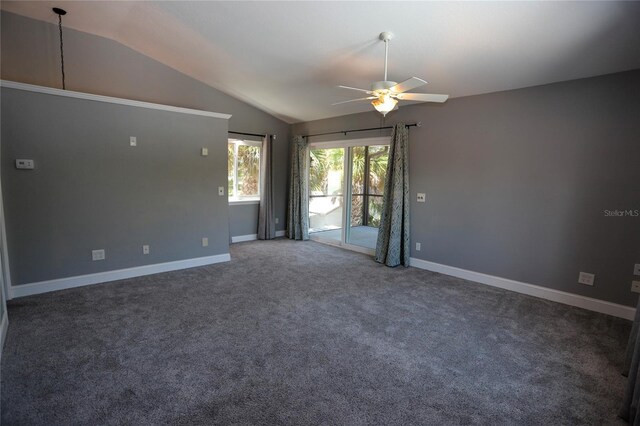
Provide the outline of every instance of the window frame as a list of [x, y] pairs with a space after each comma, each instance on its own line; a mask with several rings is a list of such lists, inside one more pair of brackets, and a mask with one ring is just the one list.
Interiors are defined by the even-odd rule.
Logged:
[[238, 146], [251, 146], [260, 148], [260, 152], [258, 168], [258, 196], [247, 196], [239, 197], [235, 195], [232, 197], [228, 192], [228, 203], [231, 205], [259, 204], [261, 200], [261, 194], [260, 190], [261, 186], [261, 173], [260, 173], [262, 161], [262, 141], [247, 140], [232, 138], [228, 138], [228, 142], [227, 145], [234, 144], [233, 178], [233, 193], [237, 195], [238, 189]]

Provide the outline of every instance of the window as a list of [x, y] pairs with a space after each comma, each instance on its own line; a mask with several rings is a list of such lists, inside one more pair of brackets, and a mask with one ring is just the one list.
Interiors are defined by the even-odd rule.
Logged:
[[261, 142], [229, 139], [228, 144], [228, 187], [229, 201], [233, 203], [259, 201], [260, 197], [260, 162]]

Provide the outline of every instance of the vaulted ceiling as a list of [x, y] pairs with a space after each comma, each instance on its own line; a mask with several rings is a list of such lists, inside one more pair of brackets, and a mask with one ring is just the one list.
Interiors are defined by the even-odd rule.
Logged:
[[457, 97], [531, 86], [640, 68], [640, 2], [254, 2], [99, 2], [89, 1], [19, 2], [1, 1], [2, 10], [57, 24], [57, 16], [50, 11], [55, 6], [67, 9], [64, 26], [112, 39], [194, 78], [290, 122], [306, 121], [370, 110], [368, 102], [331, 106], [332, 103], [359, 97], [358, 93], [336, 88], [340, 85], [368, 88], [372, 82], [383, 79], [384, 44], [377, 37], [381, 31], [391, 31], [396, 35], [390, 45], [389, 78], [398, 82], [415, 75], [430, 83], [417, 91], [448, 94]]

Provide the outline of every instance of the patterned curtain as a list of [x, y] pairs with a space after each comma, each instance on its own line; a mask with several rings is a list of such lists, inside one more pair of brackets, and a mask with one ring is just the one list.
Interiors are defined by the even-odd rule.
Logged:
[[270, 135], [265, 135], [262, 143], [260, 169], [260, 197], [257, 238], [261, 240], [267, 240], [275, 238], [275, 224], [273, 214], [273, 198], [272, 175], [272, 141]]
[[308, 144], [304, 137], [300, 136], [294, 136], [292, 143], [291, 156], [291, 165], [287, 230], [289, 239], [300, 240], [309, 240], [309, 216], [308, 212], [309, 202], [308, 192], [309, 156]]
[[409, 206], [408, 129], [403, 123], [398, 123], [393, 128], [391, 137], [381, 217], [377, 240], [375, 260], [391, 267], [400, 265], [409, 266], [410, 252]]

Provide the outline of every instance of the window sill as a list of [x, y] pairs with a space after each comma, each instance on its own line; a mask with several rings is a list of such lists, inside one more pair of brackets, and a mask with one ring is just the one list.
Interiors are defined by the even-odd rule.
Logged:
[[244, 205], [259, 204], [261, 200], [257, 199], [248, 199], [246, 200], [229, 200], [229, 205], [233, 206], [234, 205]]

